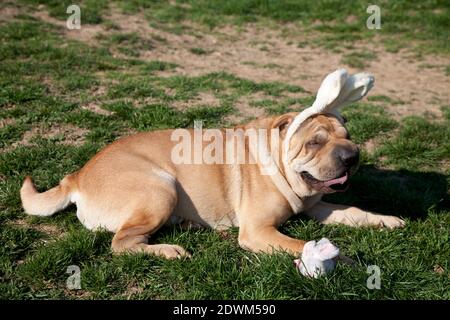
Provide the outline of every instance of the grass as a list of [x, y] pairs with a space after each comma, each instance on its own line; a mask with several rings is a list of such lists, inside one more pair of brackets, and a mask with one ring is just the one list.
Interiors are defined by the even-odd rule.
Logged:
[[371, 60], [375, 60], [377, 55], [372, 52], [366, 51], [359, 52], [355, 51], [344, 55], [341, 62], [354, 68], [361, 69], [362, 69], [369, 66]]
[[405, 102], [401, 100], [395, 100], [385, 95], [374, 95], [367, 97], [368, 101], [378, 102], [388, 104], [394, 105], [401, 104], [405, 104]]
[[[104, 0], [84, 0], [76, 2], [80, 8], [80, 12], [82, 12], [83, 23], [98, 24], [104, 22], [102, 16], [107, 7], [108, 1]], [[22, 0], [21, 2], [34, 6], [41, 5], [45, 5], [47, 8], [50, 16], [58, 18], [63, 20], [67, 19], [68, 15], [66, 11], [69, 6], [73, 4], [70, 0], [61, 0], [63, 1], [55, 0]]]
[[[228, 23], [242, 25], [249, 22], [266, 22], [270, 20], [280, 24], [293, 23], [302, 26], [301, 33], [319, 33], [315, 40], [316, 44], [330, 49], [351, 45], [356, 40], [371, 39], [376, 35], [383, 35], [382, 43], [388, 51], [395, 52], [404, 47], [411, 47], [411, 40], [414, 40], [413, 50], [422, 53], [449, 53], [449, 34], [450, 18], [448, 2], [430, 0], [417, 2], [404, 0], [400, 1], [380, 1], [376, 4], [381, 8], [381, 30], [370, 30], [365, 26], [369, 15], [366, 11], [368, 4], [362, 0], [347, 2], [336, 0], [320, 0], [311, 2], [307, 0], [283, 1], [253, 0], [231, 0], [226, 2], [218, 0], [138, 0], [109, 2], [105, 0], [84, 0], [79, 2], [84, 22], [96, 24], [104, 22], [104, 16], [111, 5], [118, 5], [125, 13], [132, 14], [143, 12], [153, 25], [178, 33], [183, 31], [182, 23], [194, 22], [212, 29], [222, 26]], [[71, 2], [67, 0], [19, 0], [23, 3], [31, 5], [45, 4], [51, 16], [64, 20], [67, 18], [66, 9]]]
[[388, 165], [392, 164], [396, 166], [408, 167], [414, 169], [427, 167], [428, 166], [432, 168], [436, 162], [442, 160], [450, 158], [450, 130], [448, 123], [440, 124], [431, 123], [426, 121], [422, 118], [416, 117], [409, 117], [404, 119], [404, 125], [396, 137], [379, 149], [379, 156], [386, 157], [384, 163]]
[[[113, 22], [104, 19], [109, 2], [81, 1], [85, 22], [105, 24], [110, 33], [99, 37], [94, 46], [65, 38], [56, 27], [31, 16], [26, 11], [12, 21], [0, 22], [0, 120], [8, 120], [0, 129], [0, 292], [0, 299], [331, 299], [449, 299], [450, 205], [448, 191], [449, 175], [450, 107], [442, 106], [443, 119], [434, 122], [421, 117], [409, 117], [399, 120], [392, 119], [384, 106], [405, 103], [385, 95], [371, 96], [367, 102], [350, 105], [343, 110], [351, 136], [363, 149], [361, 167], [347, 193], [326, 196], [329, 201], [354, 205], [383, 213], [400, 215], [408, 221], [405, 229], [390, 231], [368, 228], [356, 229], [344, 226], [323, 226], [300, 215], [281, 226], [283, 233], [302, 239], [330, 238], [349, 256], [358, 261], [355, 270], [342, 264], [329, 276], [316, 280], [304, 279], [292, 266], [292, 257], [282, 253], [273, 256], [250, 253], [238, 248], [236, 227], [221, 233], [210, 230], [182, 230], [177, 227], [161, 229], [154, 241], [180, 244], [194, 254], [191, 260], [171, 261], [144, 255], [112, 256], [110, 249], [111, 234], [107, 232], [90, 232], [80, 225], [73, 206], [50, 218], [27, 217], [20, 204], [19, 191], [24, 175], [32, 174], [40, 191], [56, 185], [63, 176], [78, 169], [105, 145], [123, 135], [139, 131], [178, 127], [192, 127], [194, 120], [203, 119], [205, 127], [230, 126], [229, 116], [237, 113], [235, 106], [237, 100], [255, 95], [264, 96], [249, 103], [271, 114], [279, 114], [310, 104], [314, 98], [301, 87], [286, 83], [248, 80], [227, 72], [214, 72], [193, 76], [178, 71], [179, 66], [162, 60], [141, 60], [140, 51], [167, 40], [153, 36], [147, 41], [140, 35], [119, 30]], [[117, 2], [128, 15], [141, 11], [159, 24], [179, 26], [189, 20], [215, 27], [225, 22], [240, 23], [270, 19], [276, 21], [306, 23], [317, 19], [323, 22], [313, 28], [331, 41], [357, 39], [369, 32], [358, 29], [354, 23], [344, 26], [342, 21], [351, 13], [361, 19], [366, 15], [362, 2], [349, 3], [333, 1], [253, 1], [251, 7], [248, 1], [178, 1], [168, 7], [166, 1], [143, 1]], [[383, 32], [406, 39], [414, 35], [408, 26], [415, 26], [414, 37], [429, 44], [431, 50], [449, 50], [441, 41], [449, 30], [445, 29], [447, 8], [440, 2], [412, 2], [383, 3], [382, 8], [386, 14]], [[83, 142], [76, 146], [60, 136], [34, 136], [26, 146], [21, 141], [25, 133], [35, 127], [63, 127], [69, 125], [87, 130]], [[52, 16], [64, 19], [65, 1], [22, 0], [28, 7], [43, 3]], [[366, 266], [377, 264], [382, 270], [381, 290], [371, 290], [366, 287]], [[217, 98], [218, 106], [207, 105], [179, 110], [175, 104], [188, 102], [206, 92]], [[81, 270], [81, 290], [71, 291], [66, 288], [67, 268], [76, 264]], [[371, 153], [364, 149], [366, 141], [377, 141], [375, 150]], [[93, 104], [109, 113], [101, 114], [84, 107]], [[340, 31], [334, 33], [328, 25], [333, 20]], [[424, 15], [404, 15], [419, 9]], [[264, 68], [277, 68], [277, 64], [267, 63]], [[197, 54], [209, 53], [204, 49], [198, 48]], [[421, 39], [430, 30], [429, 40]]]
[[194, 54], [197, 55], [203, 55], [208, 54], [208, 51], [204, 50], [205, 49], [194, 47], [196, 48], [191, 48], [189, 51]]
[[99, 36], [100, 40], [103, 40], [102, 37], [105, 38], [105, 46], [113, 46], [120, 52], [128, 56], [135, 57], [139, 57], [139, 50], [150, 50], [154, 48], [154, 46], [152, 42], [141, 37], [135, 32], [129, 33], [114, 33], [108, 36]]
[[353, 139], [356, 143], [362, 143], [383, 133], [388, 132], [397, 127], [397, 123], [388, 117], [386, 112], [382, 107], [378, 107], [370, 104], [359, 104], [344, 108], [342, 112], [343, 116], [352, 120], [348, 122], [347, 127]]
[[[366, 28], [365, 22], [369, 16], [366, 11], [368, 4], [364, 1], [343, 2], [336, 0], [325, 0], [313, 1], [301, 0], [297, 1], [233, 0], [224, 2], [217, 0], [183, 0], [167, 5], [167, 1], [147, 1], [128, 1], [119, 5], [127, 12], [135, 13], [142, 9], [151, 20], [163, 24], [171, 23], [178, 24], [187, 21], [193, 21], [214, 28], [226, 23], [243, 24], [249, 22], [257, 22], [269, 19], [284, 23], [297, 23], [306, 27], [309, 32], [320, 32], [321, 36], [317, 41], [320, 46], [338, 47], [343, 41], [347, 44], [360, 39], [373, 37], [377, 32]], [[450, 18], [448, 5], [443, 1], [429, 1], [417, 2], [405, 1], [381, 1], [377, 4], [381, 7], [382, 21], [381, 34], [386, 37], [386, 46], [392, 51], [394, 42], [406, 43], [412, 39], [418, 41], [416, 49], [420, 51], [449, 53], [448, 43]], [[321, 23], [311, 24], [318, 21]]]

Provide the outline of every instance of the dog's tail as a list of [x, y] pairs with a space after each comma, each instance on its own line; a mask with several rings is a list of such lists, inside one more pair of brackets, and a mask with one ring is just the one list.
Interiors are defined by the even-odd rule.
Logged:
[[31, 177], [27, 176], [25, 179], [20, 192], [21, 199], [23, 207], [26, 213], [30, 215], [45, 216], [49, 216], [63, 209], [69, 205], [72, 191], [71, 188], [71, 177], [70, 175], [61, 180], [59, 185], [47, 191], [40, 193], [37, 191], [32, 181]]

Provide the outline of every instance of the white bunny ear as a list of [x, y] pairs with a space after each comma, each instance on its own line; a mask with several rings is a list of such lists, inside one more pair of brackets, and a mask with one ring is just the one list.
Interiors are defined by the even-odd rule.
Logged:
[[327, 238], [323, 238], [317, 243], [316, 248], [316, 252], [317, 259], [321, 260], [322, 261], [333, 259], [335, 257], [339, 255], [339, 248], [338, 248], [331, 243]]
[[313, 104], [310, 108], [314, 113], [329, 113], [340, 107], [363, 98], [373, 86], [374, 81], [374, 77], [367, 73], [359, 73], [351, 76], [350, 77], [345, 69], [339, 69], [329, 74], [323, 81], [319, 89], [315, 100]]
[[313, 104], [310, 108], [314, 110], [315, 113], [319, 113], [326, 112], [330, 109], [330, 105], [333, 105], [336, 100], [341, 96], [341, 92], [347, 81], [348, 75], [347, 71], [344, 69], [339, 69], [326, 76], [322, 82], [320, 87], [317, 93], [316, 98]]
[[328, 113], [336, 109], [344, 106], [348, 104], [359, 100], [364, 97], [373, 86], [374, 82], [374, 77], [367, 73], [358, 73], [347, 78], [345, 83], [338, 97], [330, 104], [329, 104], [326, 109]]
[[314, 254], [315, 250], [316, 242], [315, 240], [311, 240], [306, 243], [305, 244], [302, 251], [302, 256], [312, 256]]

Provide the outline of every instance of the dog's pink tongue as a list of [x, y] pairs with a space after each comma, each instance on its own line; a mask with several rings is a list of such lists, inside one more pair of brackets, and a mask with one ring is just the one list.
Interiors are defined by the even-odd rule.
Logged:
[[339, 178], [334, 179], [323, 182], [324, 186], [328, 187], [335, 184], [342, 184], [346, 182], [348, 178], [348, 174], [346, 173], [345, 175]]

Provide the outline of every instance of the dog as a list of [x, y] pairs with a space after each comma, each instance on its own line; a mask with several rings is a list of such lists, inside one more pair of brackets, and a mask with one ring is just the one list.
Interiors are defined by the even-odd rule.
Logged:
[[[300, 212], [325, 224], [337, 223], [354, 226], [377, 226], [390, 228], [403, 227], [404, 221], [397, 217], [372, 213], [353, 207], [322, 202], [321, 197], [347, 185], [349, 177], [355, 173], [359, 162], [359, 149], [349, 138], [348, 131], [337, 116], [330, 114], [316, 114], [304, 121], [292, 137], [287, 151], [295, 155], [292, 160], [303, 163], [300, 173], [280, 163], [280, 177], [295, 176], [281, 188], [277, 187], [270, 175], [261, 174], [259, 163], [209, 164], [177, 164], [172, 161], [172, 152], [176, 144], [172, 137], [175, 130], [163, 130], [136, 134], [117, 140], [100, 151], [80, 170], [64, 177], [59, 185], [43, 193], [38, 193], [30, 177], [26, 177], [20, 192], [22, 203], [26, 213], [32, 215], [49, 216], [73, 203], [77, 205], [77, 216], [83, 225], [90, 230], [102, 228], [113, 232], [112, 249], [113, 253], [132, 252], [144, 252], [171, 259], [191, 256], [183, 247], [173, 244], [149, 244], [147, 239], [165, 224], [191, 222], [199, 225], [216, 229], [239, 227], [238, 243], [241, 247], [249, 251], [270, 253], [280, 250], [296, 255], [302, 252], [305, 241], [292, 238], [279, 232], [277, 228], [293, 215]], [[245, 132], [250, 129], [275, 130], [282, 141], [290, 125], [299, 113], [288, 113], [283, 115], [262, 118], [234, 128]], [[251, 140], [244, 136], [244, 153], [251, 155]], [[288, 199], [293, 194], [297, 197], [298, 207], [294, 210]], [[283, 144], [271, 146], [268, 141], [269, 149], [276, 147], [279, 155], [283, 153]], [[227, 149], [232, 142], [224, 141], [223, 148]], [[203, 148], [208, 144], [202, 141]], [[223, 136], [228, 134], [222, 129]]]

